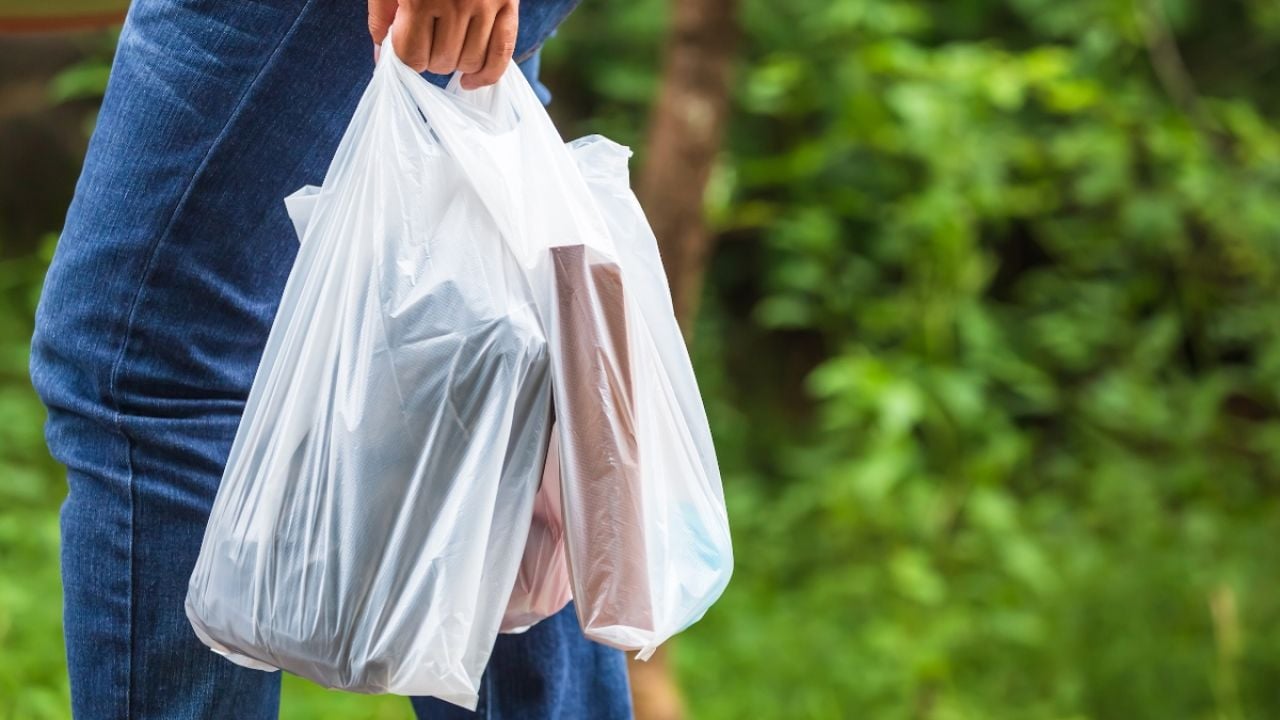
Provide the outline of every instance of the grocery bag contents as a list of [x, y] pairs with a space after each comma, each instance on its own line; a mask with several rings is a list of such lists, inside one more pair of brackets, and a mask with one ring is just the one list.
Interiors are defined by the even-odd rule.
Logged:
[[[572, 297], [579, 310], [565, 311], [561, 291], [554, 294], [553, 310], [577, 316], [575, 323], [560, 319], [547, 323], [556, 407], [586, 406], [584, 390], [597, 392], [596, 420], [574, 427], [584, 446], [607, 449], [584, 463], [587, 473], [572, 473], [565, 441], [562, 477], [567, 554], [579, 618], [587, 637], [649, 657], [663, 641], [698, 620], [725, 589], [732, 570], [732, 551], [719, 473], [709, 429], [688, 353], [674, 315], [656, 240], [628, 183], [627, 159], [631, 151], [598, 135], [571, 142], [567, 148], [605, 229], [606, 244], [588, 236], [580, 253], [571, 245], [552, 248], [558, 288], [577, 288]], [[584, 345], [558, 335], [595, 336], [596, 351], [583, 351], [572, 371], [567, 348]], [[564, 413], [561, 436], [570, 436], [575, 415]], [[581, 482], [593, 469], [601, 472], [596, 480]], [[611, 461], [618, 465], [612, 472], [602, 470]]]
[[541, 483], [535, 499], [528, 537], [514, 587], [502, 624], [501, 632], [522, 632], [538, 622], [562, 610], [572, 598], [565, 556], [564, 529], [562, 515], [558, 432], [554, 425]]
[[651, 630], [650, 589], [644, 549], [644, 509], [639, 485], [641, 481], [626, 312], [620, 267], [614, 262], [587, 263], [588, 248], [583, 245], [551, 247], [554, 281], [555, 348], [564, 378], [571, 378], [557, 398], [557, 411], [561, 414], [563, 455], [561, 475], [570, 506], [582, 509], [567, 521], [569, 551], [576, 571], [572, 578], [577, 611], [587, 626], [601, 627], [623, 625]]

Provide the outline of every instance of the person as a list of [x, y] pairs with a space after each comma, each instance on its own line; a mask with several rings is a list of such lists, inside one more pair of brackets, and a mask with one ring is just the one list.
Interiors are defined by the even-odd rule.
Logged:
[[[134, 0], [125, 20], [104, 101], [37, 313], [31, 363], [32, 382], [48, 408], [47, 443], [67, 471], [69, 491], [61, 512], [64, 621], [73, 714], [80, 719], [269, 719], [279, 712], [280, 675], [238, 667], [199, 643], [184, 614], [185, 593], [217, 487], [298, 243], [281, 199], [305, 184], [318, 184], [374, 68], [369, 35], [376, 44], [389, 32], [402, 59], [438, 84], [458, 70], [465, 88], [495, 82], [509, 62], [517, 62], [545, 100], [545, 89], [537, 84], [538, 49], [578, 0], [370, 0], [367, 6], [354, 0]], [[631, 715], [624, 657], [583, 638], [571, 607], [520, 635], [500, 636], [484, 676], [476, 713], [432, 699], [414, 698], [413, 709], [422, 718], [617, 718]]]

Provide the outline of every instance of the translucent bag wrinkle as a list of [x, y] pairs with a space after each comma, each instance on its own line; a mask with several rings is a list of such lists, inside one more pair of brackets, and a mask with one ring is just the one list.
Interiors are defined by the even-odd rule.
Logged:
[[[685, 344], [674, 315], [657, 243], [628, 182], [626, 161], [630, 151], [598, 135], [571, 142], [569, 147], [616, 249], [615, 259], [623, 271], [628, 328], [627, 343], [635, 388], [634, 416], [642, 477], [639, 484], [644, 522], [644, 550], [650, 590], [648, 601], [620, 607], [608, 601], [608, 595], [582, 598], [579, 584], [574, 584], [576, 603], [588, 635], [616, 646], [639, 650], [639, 657], [646, 658], [668, 637], [697, 621], [724, 590], [732, 571], [732, 552], [720, 478], [710, 431]], [[575, 511], [568, 506], [570, 494], [566, 488], [566, 526], [590, 508], [585, 503]], [[583, 564], [608, 560], [588, 558]], [[571, 548], [571, 564], [579, 563]], [[634, 558], [613, 561], [625, 565]], [[552, 337], [552, 348], [560, 343]]]
[[[454, 94], [408, 80], [413, 71], [396, 62], [406, 86], [447, 152], [477, 191], [528, 277], [551, 351], [553, 398], [560, 422], [562, 502], [569, 570], [575, 603], [585, 633], [593, 639], [649, 656], [663, 640], [696, 621], [722, 592], [732, 571], [732, 552], [720, 478], [710, 431], [686, 348], [675, 319], [654, 236], [627, 184], [626, 149], [598, 136], [575, 142], [568, 151], [531, 91], [514, 70], [483, 93]], [[566, 347], [591, 344], [610, 324], [604, 318], [619, 311], [598, 304], [618, 302], [597, 294], [589, 315], [596, 329], [586, 333], [558, 319], [554, 249], [580, 245], [590, 266], [614, 263], [620, 271], [629, 361], [622, 362], [617, 349], [599, 348], [602, 367], [630, 367], [634, 438], [627, 438], [625, 412], [615, 414], [615, 450], [634, 443], [636, 463], [614, 459], [614, 473], [595, 472], [572, 457], [573, 447], [590, 448], [592, 427], [575, 428], [572, 409], [594, 385], [600, 407], [613, 411], [606, 373], [590, 379], [581, 377], [581, 364], [567, 363]], [[594, 535], [609, 516], [626, 519], [610, 534]], [[628, 524], [639, 525], [641, 532], [627, 535]], [[610, 475], [605, 485], [592, 480], [602, 474]], [[624, 582], [632, 592], [617, 591]]]

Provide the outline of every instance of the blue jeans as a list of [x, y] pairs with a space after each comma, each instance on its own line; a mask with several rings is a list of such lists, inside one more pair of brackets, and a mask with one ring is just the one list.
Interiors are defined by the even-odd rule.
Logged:
[[[281, 199], [302, 185], [319, 183], [373, 67], [364, 0], [134, 0], [123, 31], [106, 97], [42, 297], [32, 349], [32, 381], [49, 409], [47, 444], [68, 471], [69, 493], [61, 514], [66, 639], [74, 712], [78, 718], [272, 718], [278, 713], [280, 674], [243, 669], [214, 654], [196, 639], [183, 613], [184, 596], [225, 460], [298, 244]], [[419, 717], [612, 718], [631, 715], [623, 655], [585, 640], [570, 608], [522, 635], [500, 637], [483, 681], [477, 715], [428, 698], [413, 700]], [[536, 70], [536, 49], [576, 0], [523, 0], [518, 55], [528, 73]]]

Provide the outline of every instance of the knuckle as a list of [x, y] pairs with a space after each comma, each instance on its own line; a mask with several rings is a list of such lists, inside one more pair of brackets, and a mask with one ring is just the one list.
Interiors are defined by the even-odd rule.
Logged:
[[420, 73], [429, 70], [429, 60], [421, 55], [418, 54], [410, 57], [403, 58], [403, 62], [415, 71]]
[[457, 69], [457, 63], [455, 59], [446, 57], [438, 56], [433, 54], [426, 64], [426, 69], [431, 72], [439, 74], [449, 73]]
[[515, 48], [515, 44], [514, 40], [506, 38], [502, 38], [492, 44], [490, 50], [491, 55], [503, 58], [508, 58], [513, 55]]
[[424, 72], [427, 68], [429, 58], [423, 53], [414, 48], [413, 50], [404, 52], [401, 56], [401, 61], [416, 72]]

